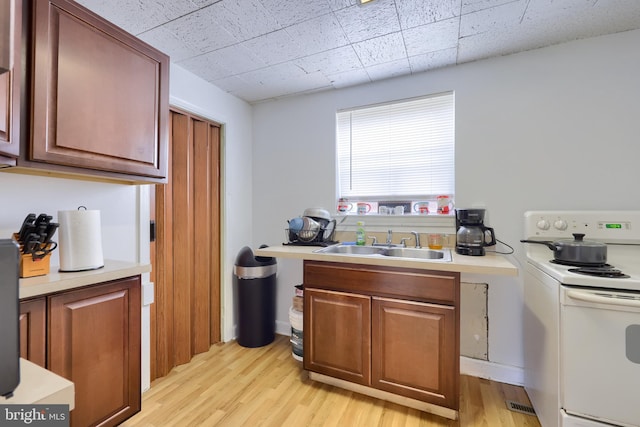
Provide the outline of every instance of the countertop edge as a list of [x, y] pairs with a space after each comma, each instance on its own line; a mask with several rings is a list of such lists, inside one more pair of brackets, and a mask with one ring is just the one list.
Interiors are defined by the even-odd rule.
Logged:
[[20, 279], [19, 284], [19, 297], [21, 300], [25, 299], [95, 284], [151, 272], [151, 264], [114, 260], [105, 260], [105, 266], [99, 269], [79, 272], [68, 272], [64, 273], [58, 272], [53, 272], [47, 275]]
[[68, 404], [71, 411], [75, 406], [75, 388], [74, 383], [42, 367], [27, 360], [20, 358], [20, 382], [17, 388], [15, 389], [12, 397], [3, 401], [8, 404]]
[[503, 256], [495, 254], [488, 254], [484, 256], [468, 256], [458, 255], [452, 249], [452, 262], [437, 262], [415, 259], [403, 259], [371, 256], [365, 255], [337, 254], [329, 254], [313, 253], [321, 247], [301, 246], [286, 246], [272, 246], [254, 250], [255, 255], [267, 257], [350, 263], [396, 267], [415, 268], [429, 270], [479, 274], [484, 274], [516, 277], [520, 274], [518, 268]]

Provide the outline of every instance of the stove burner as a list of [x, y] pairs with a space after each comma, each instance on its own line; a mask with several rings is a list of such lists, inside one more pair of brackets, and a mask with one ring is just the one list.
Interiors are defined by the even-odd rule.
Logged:
[[577, 262], [572, 262], [564, 261], [553, 259], [548, 262], [560, 265], [561, 265], [577, 267], [594, 268], [613, 268], [613, 266], [609, 264], [605, 263], [601, 264], [581, 263]]
[[586, 275], [607, 278], [629, 278], [630, 276], [623, 273], [619, 270], [611, 267], [612, 266], [606, 266], [604, 267], [583, 267], [570, 269], [567, 271], [571, 272]]

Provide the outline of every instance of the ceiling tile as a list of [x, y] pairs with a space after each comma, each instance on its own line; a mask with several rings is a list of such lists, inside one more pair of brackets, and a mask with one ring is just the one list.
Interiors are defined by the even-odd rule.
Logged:
[[262, 5], [258, 0], [243, 0], [241, 1], [221, 1], [210, 6], [206, 9], [211, 9], [212, 18], [217, 22], [239, 41], [246, 40], [283, 28], [275, 19]]
[[356, 5], [358, 4], [358, 0], [326, 0], [329, 5], [332, 11], [335, 11], [346, 8], [350, 6]]
[[481, 33], [496, 33], [512, 29], [517, 30], [521, 23], [529, 2], [529, 0], [518, 0], [499, 6], [486, 9], [476, 12], [463, 15], [460, 20], [460, 37], [465, 37]]
[[331, 13], [331, 9], [326, 1], [311, 0], [297, 0], [293, 1], [271, 0], [259, 0], [264, 7], [282, 27], [286, 27], [298, 23], [326, 14]]
[[164, 24], [164, 28], [172, 34], [185, 45], [198, 52], [204, 53], [216, 50], [240, 42], [217, 23], [214, 18], [215, 10], [210, 6], [190, 14]]
[[475, 12], [485, 9], [491, 8], [513, 2], [515, 0], [462, 0], [461, 12], [464, 14]]
[[223, 90], [231, 93], [240, 91], [248, 86], [248, 82], [239, 77], [235, 75], [233, 76], [227, 77], [215, 80], [210, 83], [212, 83], [219, 88]]
[[397, 32], [386, 35], [370, 39], [357, 43], [353, 44], [356, 53], [365, 67], [397, 60], [402, 58], [406, 58], [407, 54], [406, 52], [403, 38], [400, 32]]
[[267, 83], [280, 85], [282, 82], [286, 82], [288, 80], [296, 80], [304, 78], [309, 73], [292, 63], [284, 63], [266, 67], [261, 69], [241, 74], [238, 76], [246, 80], [259, 82], [261, 84], [265, 84]]
[[306, 72], [309, 73], [321, 71], [326, 75], [330, 75], [358, 69], [362, 69], [362, 64], [359, 59], [354, 50], [351, 46], [346, 46], [297, 59], [293, 62]]
[[308, 91], [323, 88], [330, 88], [331, 84], [330, 80], [320, 72], [308, 73], [296, 66], [290, 63], [285, 63], [242, 74], [239, 77], [245, 80], [250, 81], [256, 90], [266, 96], [270, 97]]
[[365, 68], [371, 80], [380, 80], [388, 78], [393, 77], [409, 74], [411, 73], [411, 69], [407, 58], [402, 59], [394, 61], [368, 67]]
[[375, 1], [372, 3], [359, 6], [353, 6], [336, 11], [335, 15], [340, 23], [351, 43], [359, 42], [368, 39], [399, 31], [400, 27], [394, 1]]
[[419, 55], [408, 57], [412, 73], [424, 72], [428, 70], [456, 64], [457, 56], [457, 48], [450, 48]]
[[556, 2], [549, 0], [540, 0], [529, 4], [524, 15], [523, 24], [528, 25], [531, 33], [545, 33], [554, 40], [549, 43], [566, 41], [581, 38], [591, 37], [638, 28], [640, 21], [640, 1], [635, 0], [601, 0], [589, 2], [591, 7], [584, 7], [585, 0], [566, 0], [562, 2]]
[[458, 17], [409, 29], [402, 32], [408, 56], [414, 56], [440, 50], [456, 47], [458, 42], [459, 22]]
[[201, 54], [199, 51], [191, 48], [191, 46], [184, 43], [172, 32], [168, 30], [165, 26], [160, 26], [148, 31], [141, 33], [138, 37], [142, 40], [148, 43], [164, 53], [170, 56], [171, 61], [176, 63], [190, 57]]
[[296, 59], [306, 54], [306, 50], [295, 40], [290, 35], [287, 31], [283, 29], [266, 34], [246, 41], [241, 43], [243, 47], [252, 52], [252, 54], [261, 59], [266, 65], [272, 65], [283, 62]]
[[297, 43], [304, 48], [308, 55], [347, 45], [348, 41], [340, 25], [333, 14], [328, 14], [286, 28], [286, 30]]
[[164, 1], [160, 0], [111, 0], [107, 1], [103, 0], [77, 0], [80, 4], [95, 12], [129, 32], [136, 35], [142, 32], [194, 11], [198, 8], [191, 1], [187, 0]]
[[403, 29], [411, 28], [455, 17], [460, 14], [462, 0], [426, 0], [422, 1], [408, 0], [395, 0], [396, 5], [399, 17], [400, 24]]
[[357, 69], [350, 71], [334, 74], [328, 76], [331, 82], [333, 87], [338, 88], [346, 87], [364, 83], [372, 82], [368, 74], [364, 69]]
[[199, 75], [206, 80], [211, 81], [238, 74], [263, 68], [267, 65], [249, 51], [240, 45], [232, 45], [224, 48], [182, 61], [179, 65], [195, 74]]

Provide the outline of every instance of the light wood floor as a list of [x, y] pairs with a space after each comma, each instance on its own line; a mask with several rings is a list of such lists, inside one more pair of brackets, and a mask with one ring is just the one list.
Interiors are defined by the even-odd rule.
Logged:
[[195, 356], [190, 363], [174, 368], [169, 375], [153, 382], [150, 390], [144, 393], [141, 412], [121, 425], [129, 427], [204, 426], [379, 426], [466, 426], [507, 427], [541, 426], [535, 416], [509, 411], [504, 400], [510, 400], [526, 405], [530, 403], [523, 388], [469, 376], [461, 376], [460, 420], [454, 421], [336, 388], [309, 380], [299, 363], [292, 358], [289, 337], [277, 336], [276, 341], [268, 346], [254, 349], [243, 348], [234, 342], [212, 346], [208, 352]]

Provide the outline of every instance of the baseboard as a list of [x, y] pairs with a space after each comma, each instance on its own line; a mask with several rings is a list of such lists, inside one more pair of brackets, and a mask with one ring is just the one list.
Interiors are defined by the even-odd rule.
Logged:
[[499, 364], [492, 362], [465, 357], [461, 355], [460, 362], [460, 370], [462, 374], [488, 379], [495, 381], [514, 385], [523, 386], [524, 384], [524, 372], [523, 368]]
[[281, 335], [290, 336], [291, 334], [291, 324], [287, 321], [288, 322], [282, 321], [278, 321], [277, 319], [276, 323], [276, 327], [275, 331], [276, 333]]

